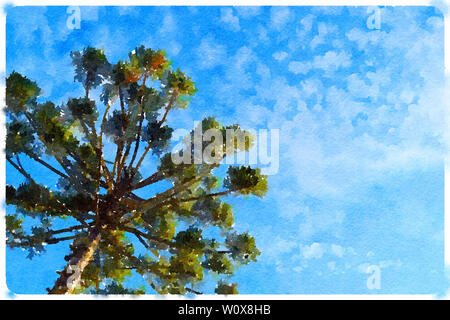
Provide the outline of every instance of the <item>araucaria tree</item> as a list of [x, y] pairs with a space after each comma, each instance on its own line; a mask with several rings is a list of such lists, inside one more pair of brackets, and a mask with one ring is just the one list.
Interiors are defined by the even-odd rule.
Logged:
[[[173, 109], [185, 109], [196, 90], [192, 80], [179, 70], [173, 70], [163, 51], [139, 47], [130, 53], [128, 60], [110, 64], [102, 50], [89, 47], [71, 54], [77, 80], [85, 88], [81, 97], [71, 98], [59, 105], [41, 100], [41, 90], [35, 82], [14, 71], [6, 78], [6, 105], [7, 119], [6, 160], [25, 178], [23, 183], [6, 186], [6, 202], [16, 208], [16, 214], [6, 215], [7, 245], [12, 248], [22, 247], [30, 252], [29, 257], [44, 252], [47, 246], [65, 241], [68, 245], [67, 265], [54, 266], [61, 269], [52, 288], [47, 289], [50, 294], [81, 293], [143, 293], [143, 288], [125, 288], [123, 282], [126, 277], [141, 274], [157, 293], [182, 294], [188, 292], [198, 293], [197, 284], [209, 273], [219, 275], [210, 278], [218, 280], [215, 293], [237, 293], [236, 285], [228, 282], [236, 267], [255, 260], [259, 254], [254, 238], [247, 233], [237, 233], [234, 229], [232, 207], [223, 200], [229, 195], [263, 196], [267, 188], [266, 177], [257, 169], [246, 166], [229, 166], [226, 175], [219, 177], [216, 170], [224, 157], [233, 157], [235, 153], [248, 151], [252, 144], [251, 137], [243, 142], [236, 138], [249, 134], [235, 125], [223, 126], [212, 117], [199, 122], [202, 130], [217, 129], [223, 136], [223, 144], [212, 152], [217, 161], [186, 161], [178, 164], [172, 160], [174, 154], [187, 160], [194, 157], [194, 129], [187, 137], [186, 148], [170, 152], [172, 128], [168, 126], [167, 116]], [[45, 186], [32, 172], [38, 169], [47, 171], [58, 179], [50, 186]], [[153, 173], [142, 169], [153, 161], [156, 169]], [[25, 226], [23, 221], [32, 221], [33, 227]], [[230, 143], [229, 131], [236, 133]], [[92, 96], [94, 92], [99, 94], [96, 100]]]

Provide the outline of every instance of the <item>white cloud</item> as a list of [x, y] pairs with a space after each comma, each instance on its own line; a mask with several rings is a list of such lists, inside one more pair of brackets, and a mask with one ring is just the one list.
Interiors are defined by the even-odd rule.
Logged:
[[268, 42], [270, 40], [268, 36], [268, 32], [267, 32], [266, 28], [261, 25], [258, 25], [257, 30], [258, 39], [263, 42]]
[[226, 58], [226, 46], [218, 44], [211, 38], [207, 38], [202, 40], [200, 46], [196, 50], [195, 49], [200, 69], [209, 69], [215, 67], [220, 64], [223, 63]]
[[315, 18], [315, 16], [309, 14], [303, 18], [302, 19], [300, 22], [301, 26], [302, 25], [304, 33], [305, 32], [309, 32], [312, 28], [313, 23]]
[[240, 123], [252, 127], [253, 127], [265, 124], [272, 115], [272, 113], [268, 112], [266, 108], [260, 105], [256, 105], [249, 102], [243, 102], [240, 107], [240, 108], [235, 111], [234, 116], [233, 114], [234, 119], [245, 119], [245, 121]]
[[280, 30], [291, 20], [292, 16], [289, 8], [287, 7], [272, 7], [271, 10], [271, 20], [272, 28], [273, 26], [276, 30]]
[[334, 51], [328, 51], [322, 56], [315, 56], [313, 63], [314, 68], [323, 69], [327, 73], [331, 73], [336, 70], [342, 67], [348, 67], [351, 63], [351, 59], [350, 55], [343, 51], [337, 53]]
[[369, 263], [363, 263], [359, 265], [358, 266], [357, 268], [358, 272], [362, 273], [366, 273], [368, 268], [372, 265]]
[[288, 68], [289, 71], [295, 74], [307, 74], [312, 68], [312, 64], [309, 62], [293, 61], [289, 63]]
[[[18, 7], [18, 13], [27, 14], [28, 12], [27, 19], [21, 19], [20, 23], [16, 22], [14, 25], [15, 31], [14, 33], [15, 37], [14, 41], [19, 41], [23, 43], [32, 43], [37, 37], [41, 36], [47, 44], [52, 44], [54, 40], [54, 36], [48, 22], [46, 15], [47, 7], [37, 7]], [[65, 33], [70, 33], [71, 30], [68, 29], [66, 25], [66, 17], [61, 22], [61, 31]]]
[[179, 42], [175, 41], [171, 41], [168, 46], [167, 49], [168, 54], [171, 56], [176, 56], [181, 51], [182, 47], [182, 46]]
[[342, 258], [345, 252], [345, 249], [341, 246], [334, 244], [332, 244], [331, 247], [331, 253], [335, 255], [340, 258]]
[[137, 16], [139, 13], [139, 8], [132, 6], [117, 6], [119, 7], [115, 7], [118, 11], [120, 16], [124, 15]]
[[236, 6], [234, 7], [238, 14], [243, 18], [250, 18], [259, 15], [262, 11], [262, 7], [260, 6]]
[[288, 56], [288, 54], [284, 51], [279, 51], [274, 53], [273, 53], [272, 57], [279, 62], [280, 62], [287, 58]]
[[363, 31], [357, 28], [353, 28], [353, 29], [346, 33], [346, 37], [351, 41], [355, 41], [358, 45], [358, 49], [361, 50], [366, 50], [366, 46], [369, 44], [372, 45], [377, 43], [387, 36], [386, 32], [385, 32], [381, 30], [374, 30], [370, 32]]
[[164, 16], [161, 26], [159, 30], [159, 33], [165, 34], [169, 34], [174, 33], [177, 31], [177, 27], [176, 20], [172, 14], [170, 13], [165, 13]]
[[301, 253], [305, 259], [318, 259], [322, 257], [324, 253], [324, 250], [320, 243], [314, 243], [309, 246], [308, 245], [302, 246], [301, 247]]
[[221, 14], [220, 21], [224, 23], [227, 27], [233, 31], [239, 31], [240, 29], [239, 19], [237, 16], [233, 15], [233, 11], [232, 8], [221, 8]]
[[381, 269], [389, 268], [393, 268], [397, 269], [401, 268], [403, 264], [401, 260], [397, 259], [398, 260], [384, 260], [377, 262], [370, 263], [368, 262], [363, 263], [358, 265], [357, 267], [357, 271], [361, 273], [367, 273], [368, 268], [371, 266], [376, 266], [380, 268]]
[[274, 260], [272, 259], [278, 260], [284, 255], [282, 254], [290, 253], [293, 249], [298, 248], [298, 244], [296, 241], [292, 240], [287, 240], [279, 236], [278, 237], [271, 241], [264, 244], [264, 248], [263, 253], [265, 257], [266, 255], [269, 259]]
[[327, 37], [331, 34], [335, 33], [337, 31], [337, 27], [336, 25], [332, 25], [321, 22], [318, 25], [318, 34], [311, 40], [310, 45], [311, 48], [314, 49], [318, 46], [322, 44], [326, 44], [328, 41], [327, 42]]
[[343, 51], [337, 53], [334, 51], [329, 51], [322, 55], [314, 56], [313, 61], [291, 61], [288, 66], [288, 70], [296, 74], [307, 74], [310, 70], [315, 69], [320, 69], [324, 71], [326, 76], [331, 76], [334, 72], [340, 68], [349, 67], [351, 63], [351, 59], [350, 55]]
[[[442, 40], [433, 33], [401, 43], [396, 43], [406, 38], [405, 31], [394, 28], [391, 32], [350, 30], [340, 44], [343, 49], [330, 49], [308, 60], [290, 61], [287, 69], [296, 74], [308, 74], [307, 78], [300, 81], [281, 75], [258, 60], [250, 46], [240, 52], [243, 56], [236, 66], [226, 71], [228, 83], [221, 83], [219, 93], [223, 104], [226, 96], [233, 103], [240, 101], [238, 109], [232, 116], [249, 125], [267, 124], [267, 128], [280, 128], [280, 173], [269, 180], [278, 188], [272, 188], [267, 195], [276, 205], [281, 220], [295, 224], [298, 231], [298, 243], [303, 243], [300, 259], [318, 259], [324, 256], [346, 258], [355, 254], [354, 250], [340, 245], [319, 243], [315, 236], [324, 234], [339, 239], [346, 236], [348, 226], [345, 222], [351, 220], [351, 212], [344, 204], [359, 201], [358, 197], [375, 184], [386, 183], [386, 176], [440, 163], [443, 154], [438, 143], [448, 136], [448, 96], [442, 96], [445, 86], [440, 75]], [[433, 225], [418, 202], [409, 207], [395, 204], [406, 216], [399, 215], [399, 234], [408, 239], [414, 233], [419, 237], [433, 232]], [[244, 100], [235, 87], [254, 88], [257, 94]], [[297, 31], [312, 30], [314, 16], [307, 16]], [[356, 46], [367, 53], [365, 57], [352, 59], [349, 53]], [[274, 59], [286, 59], [284, 52], [293, 55], [288, 49], [280, 48], [273, 55]], [[257, 68], [257, 81], [248, 75], [248, 61]], [[272, 23], [278, 20], [277, 29], [284, 26], [282, 15], [272, 14]], [[410, 36], [424, 33], [413, 32], [418, 27], [404, 26]], [[264, 26], [259, 26], [260, 36], [268, 41], [268, 35]], [[312, 74], [312, 70], [323, 70], [325, 77], [336, 75], [332, 80], [323, 78], [321, 73]], [[407, 213], [421, 219], [421, 223], [406, 223], [413, 220]], [[338, 268], [340, 264], [331, 264], [330, 268]], [[317, 204], [307, 203], [312, 199], [317, 200]], [[281, 238], [290, 243], [288, 238], [281, 234]], [[361, 261], [351, 264], [356, 267]], [[323, 42], [316, 40], [315, 46]], [[299, 271], [306, 267], [301, 265]]]
[[[253, 61], [254, 63], [257, 59], [253, 51], [245, 46], [238, 49], [234, 55], [230, 57], [228, 61], [224, 61], [228, 66], [225, 72], [225, 79], [226, 77], [225, 85], [229, 84], [238, 91], [243, 90], [250, 89], [253, 85], [250, 73], [247, 71]], [[224, 94], [229, 97], [230, 92]]]
[[327, 263], [327, 265], [330, 270], [331, 271], [335, 271], [336, 269], [336, 263], [335, 261], [331, 261]]
[[270, 81], [271, 76], [271, 72], [270, 68], [266, 65], [260, 62], [257, 65], [256, 74], [260, 76], [262, 79], [262, 81]]
[[302, 90], [302, 97], [308, 98], [309, 97], [315, 94], [317, 95], [321, 93], [323, 90], [323, 86], [322, 82], [318, 79], [313, 78], [309, 78], [300, 82], [300, 86]]
[[339, 6], [314, 6], [316, 7], [312, 7], [312, 12], [322, 15], [329, 15], [336, 16], [341, 14], [344, 8], [345, 7]]
[[99, 7], [89, 6], [81, 6], [80, 8], [80, 12], [81, 20], [92, 21], [98, 21], [98, 13]]
[[355, 73], [356, 74], [351, 74], [347, 79], [347, 86], [348, 90], [354, 97], [361, 98], [366, 98], [370, 97], [374, 99], [378, 96], [379, 92], [379, 88], [377, 83], [370, 85], [366, 84], [365, 80], [361, 79], [360, 75]]
[[400, 259], [396, 259], [398, 260], [384, 260], [379, 262], [380, 269], [381, 268], [390, 268], [388, 267], [400, 268], [402, 265], [402, 263]]
[[[317, 258], [315, 259], [322, 258], [326, 254], [330, 254], [339, 258], [343, 258], [347, 254], [352, 255], [356, 255], [356, 253], [352, 247], [345, 248], [339, 245], [333, 244], [319, 243], [315, 242], [310, 245], [300, 245], [300, 252], [305, 259]], [[292, 247], [291, 245], [289, 252]]]
[[119, 29], [111, 29], [106, 25], [102, 25], [95, 29], [96, 34], [93, 38], [95, 42], [94, 41], [94, 46], [98, 48], [105, 48], [105, 53], [110, 60], [113, 57], [119, 57], [124, 55], [128, 52], [129, 48], [127, 46], [129, 39], [128, 35]]

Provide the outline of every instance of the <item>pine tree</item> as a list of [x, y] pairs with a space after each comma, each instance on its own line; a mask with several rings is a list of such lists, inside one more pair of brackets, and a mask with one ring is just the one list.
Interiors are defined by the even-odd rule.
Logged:
[[[7, 245], [12, 248], [24, 248], [30, 252], [30, 257], [45, 251], [45, 246], [71, 240], [69, 253], [65, 258], [67, 262], [53, 286], [47, 289], [50, 294], [81, 293], [111, 294], [115, 293], [138, 294], [144, 292], [142, 288], [124, 288], [122, 282], [134, 273], [141, 274], [156, 292], [163, 294], [199, 293], [194, 287], [209, 273], [220, 275], [215, 293], [230, 294], [237, 293], [236, 284], [229, 284], [227, 280], [240, 265], [255, 261], [259, 253], [254, 238], [247, 233], [240, 234], [235, 231], [232, 207], [223, 200], [228, 195], [263, 196], [267, 189], [267, 181], [260, 171], [247, 166], [230, 166], [224, 178], [213, 172], [220, 166], [220, 161], [176, 164], [172, 160], [173, 153], [169, 150], [173, 129], [167, 125], [167, 116], [172, 109], [186, 109], [196, 90], [193, 80], [178, 69], [174, 71], [163, 50], [156, 51], [142, 46], [129, 53], [128, 60], [110, 64], [102, 50], [90, 47], [70, 53], [75, 70], [75, 81], [80, 82], [84, 89], [84, 96], [70, 99], [61, 105], [41, 101], [41, 90], [36, 83], [14, 71], [6, 78], [6, 104], [7, 120], [6, 161], [26, 178], [19, 186], [6, 185], [6, 203], [15, 207], [16, 213], [6, 216], [7, 234]], [[243, 144], [233, 140], [231, 150], [226, 147], [228, 129], [244, 136], [248, 134], [237, 125], [224, 126], [211, 117], [200, 122], [201, 130], [216, 129], [224, 136], [220, 160], [239, 152], [248, 151], [252, 144], [251, 138]], [[35, 180], [31, 171], [22, 165], [20, 157], [26, 157], [44, 170], [49, 170], [58, 176], [55, 187], [49, 187]], [[179, 156], [194, 155], [194, 129], [187, 138], [187, 147], [176, 152]], [[143, 172], [142, 165], [146, 158], [158, 165], [156, 172]], [[221, 235], [215, 238], [208, 238], [203, 234], [213, 225], [221, 230]], [[54, 229], [53, 224], [59, 219], [76, 223], [64, 229]], [[28, 234], [22, 226], [25, 219], [32, 219], [34, 226]], [[135, 246], [144, 246], [146, 254], [135, 254]], [[153, 190], [160, 190], [145, 198], [135, 194], [144, 191], [148, 194]], [[107, 144], [114, 146], [115, 152], [104, 152]], [[90, 96], [93, 91], [101, 93], [96, 101]]]

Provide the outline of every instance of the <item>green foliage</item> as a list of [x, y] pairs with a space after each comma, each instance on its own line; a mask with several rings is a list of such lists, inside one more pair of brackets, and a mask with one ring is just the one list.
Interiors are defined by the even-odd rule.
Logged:
[[23, 219], [17, 218], [19, 217], [15, 214], [16, 215], [6, 215], [5, 220], [6, 218], [6, 228], [7, 232], [17, 233], [19, 230], [19, 232], [22, 231], [22, 225]]
[[225, 203], [213, 198], [206, 198], [206, 199], [195, 202], [191, 209], [192, 213], [199, 221], [205, 225], [211, 224], [219, 227], [225, 229], [231, 228], [234, 223], [234, 219], [231, 205]]
[[117, 110], [114, 110], [107, 120], [105, 124], [104, 129], [105, 135], [109, 136], [117, 145], [119, 142], [123, 142], [124, 132], [122, 124], [124, 119], [122, 116], [121, 112]]
[[82, 83], [86, 90], [88, 90], [91, 88], [95, 88], [102, 83], [102, 79], [109, 74], [110, 69], [110, 65], [106, 58], [103, 50], [96, 49], [91, 47], [88, 47], [81, 51], [73, 51], [71, 54], [72, 62], [75, 67], [75, 75], [74, 79]]
[[[149, 116], [153, 116], [155, 112], [162, 108], [166, 106], [170, 99], [164, 94], [158, 91], [153, 88], [145, 88], [136, 93], [135, 101], [140, 101], [145, 112]], [[151, 119], [146, 118], [150, 121]]]
[[252, 194], [260, 197], [264, 196], [267, 191], [267, 181], [266, 176], [261, 175], [259, 168], [254, 169], [248, 166], [243, 166], [239, 167], [229, 167], [227, 176], [224, 181], [224, 186], [229, 189], [233, 190], [245, 195]]
[[[186, 108], [197, 90], [192, 79], [181, 71], [173, 69], [163, 50], [154, 50], [141, 46], [130, 52], [127, 60], [111, 64], [102, 50], [90, 47], [70, 53], [75, 70], [75, 80], [81, 83], [85, 90], [84, 96], [71, 98], [62, 105], [36, 100], [41, 92], [36, 83], [13, 71], [6, 79], [7, 126], [6, 151], [8, 162], [24, 176], [26, 181], [17, 186], [6, 186], [6, 204], [15, 207], [17, 213], [6, 216], [8, 246], [29, 249], [29, 257], [45, 252], [44, 246], [66, 241], [72, 241], [69, 254], [65, 257], [69, 264], [86, 262], [79, 277], [78, 286], [72, 291], [65, 286], [69, 273], [66, 265], [51, 293], [141, 294], [146, 292], [142, 288], [130, 289], [122, 286], [126, 278], [137, 274], [141, 275], [157, 293], [183, 294], [190, 291], [209, 274], [231, 276], [240, 265], [255, 261], [259, 253], [254, 238], [247, 233], [237, 234], [234, 230], [233, 208], [222, 198], [228, 194], [263, 196], [267, 190], [267, 177], [260, 174], [260, 170], [243, 166], [229, 168], [225, 178], [213, 173], [220, 163], [174, 163], [169, 149], [173, 130], [166, 117], [171, 110]], [[199, 125], [203, 131], [216, 128], [223, 139], [222, 156], [234, 156], [237, 152], [246, 151], [253, 145], [254, 137], [238, 125], [224, 126], [213, 117], [207, 117]], [[34, 180], [34, 173], [23, 167], [19, 157], [25, 155], [45, 170], [50, 170], [60, 178], [56, 184], [49, 187]], [[224, 294], [237, 294], [236, 285], [220, 281], [215, 293]], [[69, 218], [77, 223], [60, 231], [52, 228], [52, 220]], [[103, 114], [99, 114], [94, 98], [89, 97], [91, 90], [98, 87], [101, 91], [100, 99], [105, 105]], [[177, 153], [194, 156], [194, 130], [186, 138], [188, 145]], [[143, 169], [144, 160], [157, 164], [157, 171], [153, 173]], [[28, 218], [34, 224], [29, 235], [21, 226]], [[210, 227], [220, 231], [220, 236], [209, 238], [205, 236]], [[231, 144], [227, 139], [230, 129], [235, 135]], [[135, 246], [142, 246], [144, 254], [137, 255]], [[202, 142], [203, 149], [209, 142]], [[145, 190], [138, 196], [135, 192]]]
[[151, 79], [160, 79], [163, 75], [165, 70], [170, 66], [170, 62], [166, 59], [164, 50], [159, 50], [155, 51], [149, 48], [147, 49], [143, 46], [138, 47], [129, 54], [129, 63], [127, 64], [125, 69], [128, 74], [126, 81], [129, 82], [141, 77], [145, 72], [153, 78]]
[[45, 146], [46, 153], [50, 154], [67, 155], [71, 153], [76, 153], [79, 142], [75, 137], [68, 126], [66, 126], [62, 120], [62, 110], [49, 101], [45, 103], [36, 105], [32, 115], [38, 136]]
[[238, 294], [237, 288], [237, 284], [231, 283], [233, 284], [229, 284], [226, 282], [221, 280], [215, 290], [215, 293], [218, 294], [226, 295], [233, 294]]
[[195, 86], [190, 77], [186, 77], [186, 75], [178, 69], [175, 71], [170, 71], [168, 72], [166, 82], [169, 87], [177, 92], [181, 95], [192, 95], [198, 90], [196, 90]]
[[14, 70], [6, 79], [6, 99], [7, 111], [15, 113], [21, 113], [26, 111], [26, 105], [30, 103], [34, 103], [37, 98], [41, 92], [41, 90], [36, 83], [16, 72]]
[[203, 279], [203, 269], [199, 257], [196, 252], [189, 249], [180, 250], [174, 255], [170, 259], [170, 263], [169, 270], [170, 274], [177, 275], [175, 276], [179, 279], [175, 280], [180, 284], [191, 282], [197, 282]]
[[91, 118], [95, 116], [96, 110], [95, 105], [95, 101], [87, 99], [88, 98], [77, 98], [73, 99], [69, 99], [67, 106], [74, 118], [80, 119]]
[[219, 274], [232, 274], [234, 268], [230, 260], [225, 254], [219, 253], [218, 253], [214, 251], [212, 254], [208, 255], [204, 262], [202, 264], [203, 267]]
[[95, 290], [91, 290], [92, 295], [93, 294], [108, 295], [112, 294], [119, 295], [140, 295], [145, 294], [145, 288], [143, 287], [136, 289], [132, 289], [126, 288], [121, 284], [116, 282], [112, 282], [112, 283], [107, 284], [104, 289]]
[[232, 259], [235, 259], [241, 263], [246, 264], [252, 261], [256, 261], [256, 257], [261, 254], [257, 248], [255, 243], [255, 239], [247, 233], [239, 234], [234, 232], [229, 234], [228, 234], [225, 242], [225, 246], [230, 250]]
[[202, 252], [202, 250], [205, 246], [205, 245], [202, 241], [202, 230], [199, 229], [194, 227], [191, 227], [185, 231], [180, 231], [176, 236], [174, 239], [177, 247], [185, 247], [194, 252], [198, 254]]
[[34, 211], [38, 211], [39, 206], [44, 207], [42, 206], [51, 203], [51, 194], [48, 188], [37, 184], [33, 182], [28, 182], [30, 183], [21, 184], [17, 190], [13, 187], [9, 186], [6, 200], [7, 204], [15, 204], [19, 205], [26, 210], [33, 212]]
[[11, 157], [15, 154], [24, 153], [28, 155], [36, 155], [40, 153], [39, 147], [36, 143], [33, 130], [26, 122], [14, 120], [6, 124], [7, 128], [6, 145], [6, 152], [7, 156]]
[[142, 135], [142, 141], [150, 141], [153, 147], [152, 149], [152, 153], [158, 155], [162, 154], [168, 148], [170, 144], [170, 140], [172, 136], [173, 129], [167, 126], [160, 126], [158, 122], [153, 121], [148, 123]]
[[6, 204], [16, 206], [17, 212], [34, 217], [38, 214], [45, 214], [49, 216], [78, 216], [82, 217], [82, 213], [87, 213], [93, 209], [93, 200], [90, 196], [79, 193], [68, 194], [67, 192], [59, 192], [50, 190], [48, 187], [32, 182], [28, 182], [20, 185], [17, 189], [11, 185], [7, 185], [6, 190]]

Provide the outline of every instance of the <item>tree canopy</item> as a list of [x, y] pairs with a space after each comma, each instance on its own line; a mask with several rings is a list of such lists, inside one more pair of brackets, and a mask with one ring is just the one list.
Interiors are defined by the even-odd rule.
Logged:
[[[218, 283], [215, 292], [221, 294], [237, 294], [237, 285], [229, 282], [229, 278], [239, 266], [256, 260], [260, 253], [252, 236], [247, 233], [238, 233], [234, 228], [233, 207], [224, 200], [229, 195], [262, 197], [267, 189], [267, 179], [258, 169], [247, 166], [229, 166], [226, 176], [222, 177], [215, 172], [221, 161], [210, 163], [173, 163], [172, 158], [174, 152], [181, 155], [193, 154], [194, 134], [188, 135], [188, 146], [178, 151], [171, 151], [171, 139], [174, 129], [168, 125], [167, 116], [172, 109], [186, 109], [197, 89], [191, 78], [178, 69], [174, 70], [164, 51], [151, 49], [141, 46], [130, 52], [127, 60], [111, 64], [102, 50], [90, 47], [70, 53], [76, 73], [74, 79], [84, 87], [83, 96], [69, 99], [60, 105], [42, 99], [37, 83], [14, 71], [6, 78], [6, 108], [7, 116], [6, 161], [25, 178], [23, 183], [6, 186], [6, 203], [15, 207], [15, 213], [6, 216], [7, 234], [7, 245], [12, 248], [20, 247], [29, 251], [29, 257], [45, 252], [46, 246], [66, 241], [70, 244], [65, 266], [55, 266], [59, 275], [49, 293], [141, 294], [146, 291], [142, 288], [126, 288], [122, 282], [133, 274], [140, 274], [158, 294], [169, 294], [199, 293], [195, 286], [209, 274], [213, 274]], [[224, 126], [210, 116], [199, 123], [203, 130], [216, 129], [224, 135], [221, 158], [251, 149], [252, 141], [242, 144], [232, 142], [232, 150], [226, 147], [226, 129], [248, 134], [236, 124]], [[54, 186], [50, 187], [37, 180], [21, 161], [24, 156], [59, 177]], [[144, 161], [154, 161], [158, 168], [154, 173], [142, 169]], [[74, 223], [62, 229], [54, 228], [57, 219]], [[215, 238], [206, 236], [211, 228], [220, 230]], [[30, 231], [22, 225], [26, 219], [34, 221]], [[112, 145], [114, 152], [104, 150], [108, 144]], [[94, 92], [100, 94], [96, 98], [90, 97]]]

